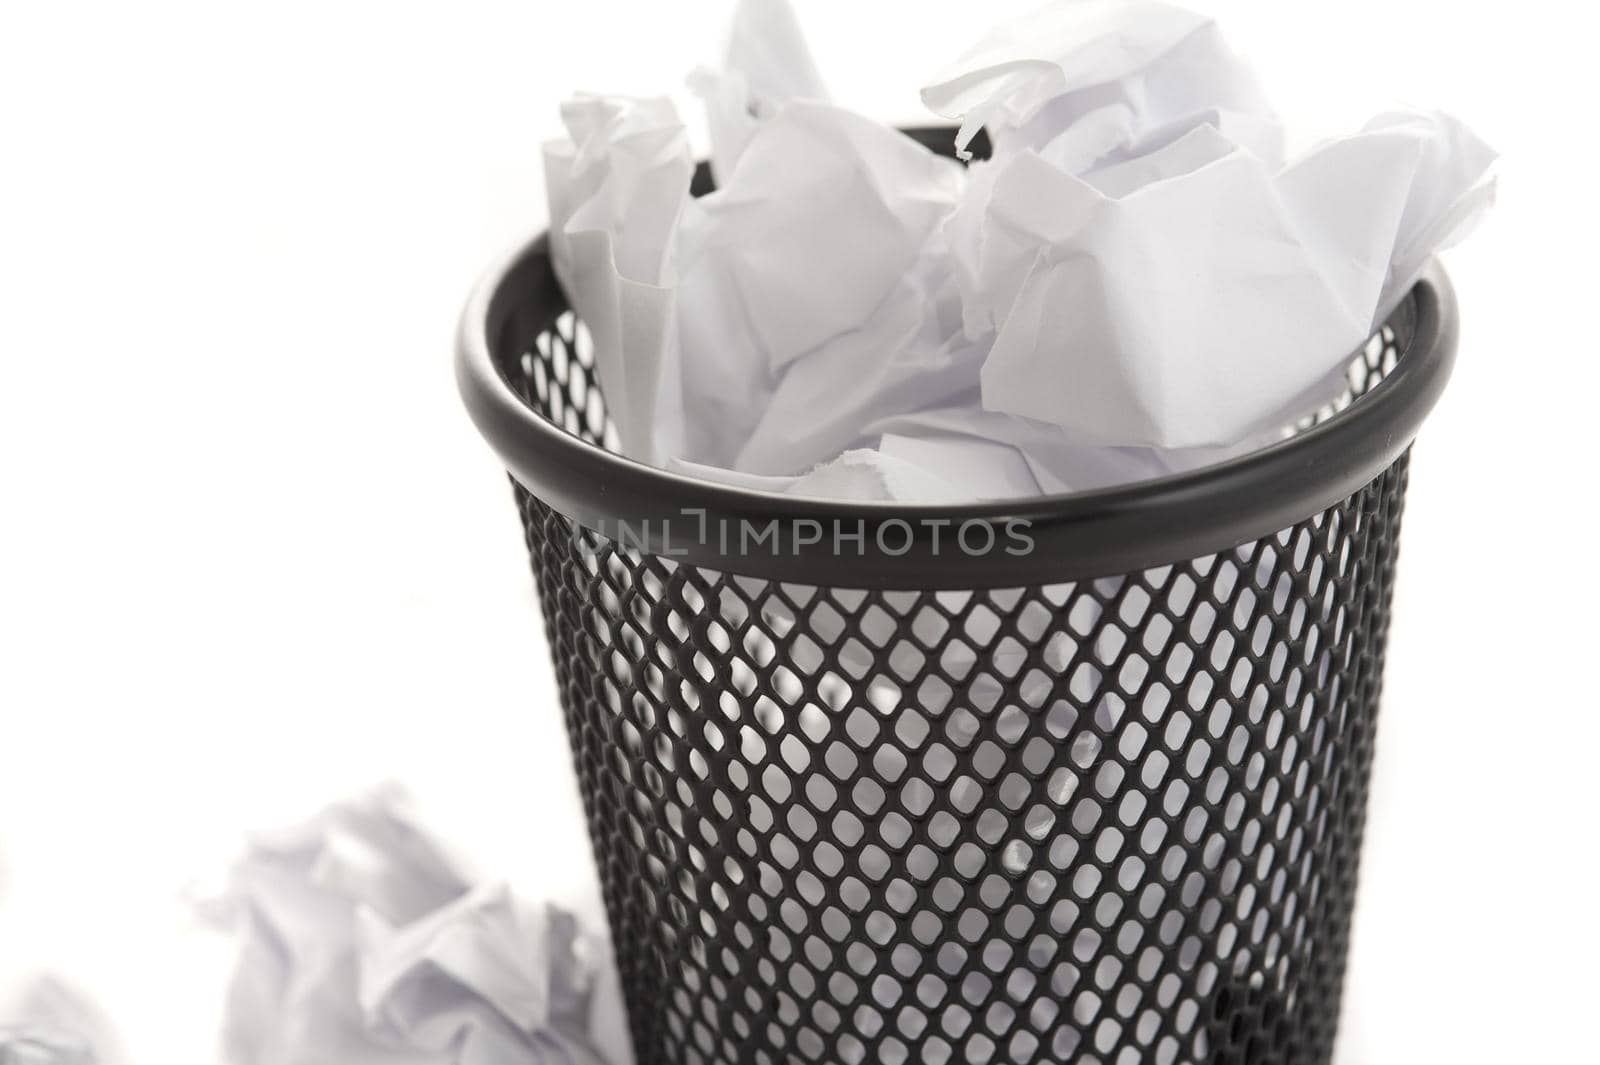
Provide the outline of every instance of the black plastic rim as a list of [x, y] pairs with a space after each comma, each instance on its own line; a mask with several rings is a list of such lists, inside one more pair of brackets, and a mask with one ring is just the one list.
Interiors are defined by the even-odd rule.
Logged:
[[[1249, 455], [1189, 473], [1104, 490], [954, 506], [810, 500], [697, 480], [654, 468], [587, 443], [533, 412], [509, 384], [499, 367], [518, 358], [569, 308], [550, 264], [546, 235], [539, 235], [489, 271], [468, 301], [460, 326], [456, 358], [457, 385], [476, 425], [518, 484], [578, 524], [651, 553], [718, 570], [767, 579], [863, 588], [997, 588], [1116, 575], [1221, 551], [1272, 534], [1341, 501], [1381, 474], [1407, 449], [1447, 385], [1456, 354], [1459, 312], [1446, 274], [1433, 263], [1395, 316], [1402, 356], [1388, 377], [1347, 409], [1314, 428]], [[996, 530], [1025, 529], [1031, 549], [1015, 555], [1006, 548], [1021, 541], [997, 534], [994, 549], [975, 553], [952, 547], [952, 530], [977, 524]], [[743, 527], [773, 535], [755, 551], [730, 551]], [[925, 142], [934, 134], [914, 131]]]

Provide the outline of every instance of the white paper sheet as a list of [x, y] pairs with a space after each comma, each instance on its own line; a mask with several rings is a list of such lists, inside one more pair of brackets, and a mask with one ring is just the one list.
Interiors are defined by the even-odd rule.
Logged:
[[609, 412], [624, 450], [645, 461], [659, 461], [676, 444], [676, 426], [682, 419], [678, 372], [674, 357], [674, 246], [678, 220], [687, 202], [694, 163], [686, 132], [671, 101], [582, 96], [569, 101], [562, 109], [571, 140], [547, 142], [544, 149], [552, 260], [563, 288], [593, 338], [597, 370]]
[[703, 236], [704, 252], [729, 268], [732, 285], [759, 346], [756, 351], [775, 371], [834, 337], [861, 325], [896, 287], [954, 205], [964, 184], [961, 168], [889, 128], [842, 109], [809, 101], [791, 102], [756, 132], [728, 185], [700, 202], [710, 219]]
[[1498, 154], [1460, 122], [1441, 112], [1424, 113], [1397, 111], [1375, 117], [1364, 127], [1367, 135], [1404, 131], [1416, 139], [1420, 156], [1400, 223], [1374, 325], [1380, 323], [1400, 302], [1436, 254], [1454, 246], [1470, 234], [1494, 202], [1497, 189], [1492, 174]]
[[923, 100], [933, 112], [962, 122], [957, 143], [964, 150], [981, 127], [988, 127], [998, 157], [1050, 145], [1059, 165], [1078, 173], [1117, 149], [1128, 149], [1149, 132], [1179, 122], [1184, 116], [1214, 110], [1269, 117], [1272, 113], [1253, 74], [1232, 53], [1209, 17], [1156, 0], [1058, 0], [1027, 16], [994, 28], [959, 60], [922, 90]]
[[944, 431], [919, 425], [920, 415], [913, 415], [903, 424], [897, 419], [887, 419], [883, 425], [904, 428], [903, 432], [869, 433], [865, 446], [854, 448], [799, 475], [758, 475], [680, 461], [671, 463], [671, 471], [747, 489], [821, 500], [946, 504], [1037, 495], [1040, 489], [1026, 456], [1011, 445], [959, 431]]
[[[1028, 478], [991, 476], [994, 487], [974, 498], [999, 499], [1085, 491], [1164, 476], [1220, 460], [1217, 452], [1193, 453], [1157, 452], [1150, 449], [1086, 447], [1056, 426], [1006, 414], [981, 410], [976, 403], [918, 412], [873, 423], [868, 432], [882, 439], [937, 439], [977, 451], [979, 441], [1013, 452], [1027, 469]], [[989, 461], [1014, 468], [1012, 459], [993, 452]], [[942, 460], [949, 465], [959, 461], [953, 453]]]
[[787, 366], [772, 387], [754, 427], [732, 463], [740, 470], [773, 474], [794, 473], [826, 462], [859, 441], [863, 427], [877, 420], [948, 403], [965, 394], [975, 394], [987, 346], [970, 341], [961, 330], [961, 297], [943, 244], [926, 249], [862, 326], [831, 339]]
[[[827, 104], [793, 100], [759, 127], [727, 186], [695, 203], [682, 231], [679, 323], [688, 428], [681, 459], [732, 468], [764, 417], [769, 422], [781, 378], [797, 375], [790, 390], [804, 393], [803, 379], [816, 371], [799, 365], [814, 358], [829, 362], [853, 379], [870, 378], [904, 353], [907, 362], [938, 360], [924, 342], [906, 354], [892, 343], [895, 333], [926, 336], [918, 315], [924, 282], [904, 288], [959, 196], [964, 181], [959, 165], [937, 156], [887, 127]], [[776, 415], [784, 432], [825, 419], [836, 424], [828, 438], [849, 436], [851, 416], [824, 403]], [[761, 460], [759, 442], [746, 472], [781, 472]], [[841, 397], [850, 391], [837, 377], [821, 384]], [[800, 473], [808, 464], [797, 457], [781, 473]]]
[[226, 1054], [231, 1065], [629, 1065], [620, 1003], [609, 968], [609, 948], [557, 910], [526, 905], [500, 885], [476, 885], [460, 863], [420, 827], [401, 795], [387, 788], [363, 799], [334, 806], [308, 823], [258, 838], [233, 869], [227, 893], [204, 908], [240, 936], [240, 953], [230, 989], [225, 1022]]
[[868, 449], [855, 449], [800, 475], [756, 475], [676, 459], [669, 467], [673, 472], [752, 490], [812, 499], [863, 502], [960, 502], [970, 497], [965, 488], [916, 463]]
[[690, 85], [704, 102], [712, 135], [712, 170], [718, 183], [726, 183], [755, 130], [784, 104], [797, 99], [827, 102], [830, 98], [789, 0], [744, 0], [734, 11], [722, 65], [718, 68], [700, 68], [690, 76]]
[[[1154, 153], [1079, 178], [1027, 152], [1014, 158], [995, 181], [989, 216], [1032, 257], [983, 369], [983, 406], [1062, 425], [1089, 446], [1224, 449], [1268, 434], [1318, 408], [1383, 311], [1381, 300], [1406, 217], [1413, 232], [1460, 214], [1464, 201], [1478, 201], [1477, 174], [1426, 166], [1444, 143], [1465, 133], [1443, 116], [1420, 116], [1326, 144], [1280, 171], [1205, 124]], [[1013, 277], [1000, 277], [996, 306], [1003, 306]]]

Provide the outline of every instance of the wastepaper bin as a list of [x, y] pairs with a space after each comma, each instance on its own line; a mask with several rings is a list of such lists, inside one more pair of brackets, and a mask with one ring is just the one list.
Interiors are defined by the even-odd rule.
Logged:
[[1359, 856], [1410, 443], [1451, 373], [1457, 322], [1444, 274], [1431, 271], [1350, 365], [1348, 393], [1276, 446], [1193, 474], [1076, 495], [948, 507], [811, 502], [685, 479], [609, 452], [605, 410], [583, 329], [569, 313], [541, 237], [490, 275], [465, 312], [457, 373], [471, 415], [512, 472], [641, 1065], [941, 1065], [946, 1062], [1326, 1063], [1334, 1040]]

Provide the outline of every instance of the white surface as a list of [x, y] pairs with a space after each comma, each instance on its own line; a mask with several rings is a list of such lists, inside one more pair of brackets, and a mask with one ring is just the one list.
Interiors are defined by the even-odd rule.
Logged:
[[[576, 87], [646, 94], [679, 85], [688, 66], [708, 59], [724, 5], [627, 2], [183, 4], [12, 4], [0, 18], [0, 125], [8, 155], [0, 179], [0, 433], [5, 505], [0, 613], [0, 984], [36, 964], [70, 975], [115, 1014], [136, 1062], [209, 1063], [227, 948], [189, 928], [178, 888], [221, 865], [242, 828], [289, 821], [384, 776], [411, 782], [425, 811], [485, 867], [534, 892], [581, 904], [592, 882], [530, 584], [504, 478], [458, 408], [448, 363], [455, 312], [472, 278], [496, 251], [539, 224], [539, 142], [557, 131], [556, 102]], [[1346, 1064], [1592, 1060], [1591, 1014], [1600, 968], [1592, 877], [1596, 770], [1594, 479], [1596, 157], [1587, 108], [1598, 78], [1573, 6], [1545, 0], [1508, 7], [1429, 0], [1363, 0], [1324, 6], [1242, 1], [1209, 5], [1256, 60], [1283, 110], [1347, 125], [1396, 98], [1455, 111], [1505, 154], [1500, 209], [1450, 260], [1465, 314], [1460, 370], [1416, 452], [1340, 1061]], [[920, 115], [914, 89], [993, 17], [1019, 3], [802, 4], [823, 73], [839, 99], [890, 118]]]

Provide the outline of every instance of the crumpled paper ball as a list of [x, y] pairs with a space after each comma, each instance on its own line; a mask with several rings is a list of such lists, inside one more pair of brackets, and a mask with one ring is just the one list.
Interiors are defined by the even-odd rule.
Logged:
[[116, 1035], [98, 1007], [85, 995], [52, 976], [39, 976], [28, 981], [18, 989], [5, 994], [0, 988], [0, 1065], [122, 1065], [126, 1060]]
[[335, 804], [302, 825], [257, 837], [233, 868], [224, 895], [202, 904], [207, 915], [233, 929], [241, 942], [224, 1021], [225, 1055], [230, 1065], [631, 1065], [623, 1015], [607, 944], [557, 907], [528, 904], [504, 885], [479, 883], [419, 824], [399, 790], [386, 788], [354, 801]]

